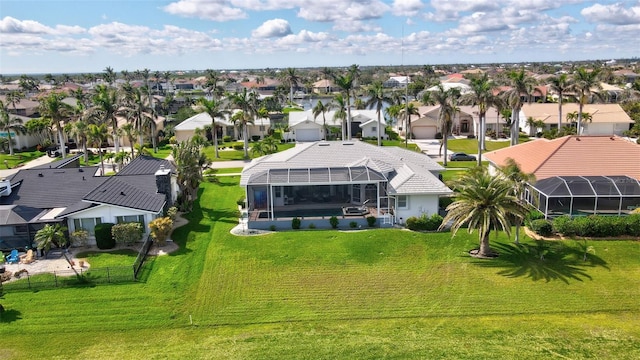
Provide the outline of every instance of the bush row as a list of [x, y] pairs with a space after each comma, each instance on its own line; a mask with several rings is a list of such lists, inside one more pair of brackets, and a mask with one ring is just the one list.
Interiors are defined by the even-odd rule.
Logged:
[[541, 219], [533, 220], [529, 223], [530, 228], [538, 234], [544, 236], [548, 236], [555, 233], [567, 236], [596, 237], [612, 237], [625, 236], [640, 237], [640, 214], [631, 214], [633, 215], [619, 217], [591, 215], [591, 216], [572, 218], [568, 216], [562, 216], [554, 219], [553, 221]]
[[407, 228], [411, 230], [418, 231], [433, 231], [437, 230], [442, 223], [443, 217], [438, 214], [434, 214], [429, 217], [426, 216], [426, 214], [421, 215], [423, 216], [417, 217], [414, 216], [407, 218], [406, 223]]

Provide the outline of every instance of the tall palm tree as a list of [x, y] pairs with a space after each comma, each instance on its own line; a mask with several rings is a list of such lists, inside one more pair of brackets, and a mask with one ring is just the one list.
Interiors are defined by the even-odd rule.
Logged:
[[[527, 205], [523, 198], [524, 196], [527, 183], [535, 182], [535, 174], [524, 173], [521, 169], [519, 164], [513, 158], [507, 158], [505, 166], [500, 169], [502, 174], [507, 180], [511, 182], [513, 194], [523, 207], [527, 208]], [[520, 227], [524, 218], [519, 217], [515, 217], [514, 221], [516, 229], [515, 236], [515, 242], [519, 244]]]
[[[343, 93], [346, 100], [346, 110], [347, 114], [346, 121], [346, 140], [351, 140], [351, 104], [350, 100], [351, 96], [351, 92], [354, 87], [354, 82], [353, 75], [350, 71], [346, 74], [342, 75], [337, 75], [334, 80], [337, 87], [341, 89]], [[345, 140], [345, 136], [343, 136], [343, 140]], [[343, 135], [345, 132], [343, 129]]]
[[340, 120], [341, 130], [341, 140], [345, 140], [346, 138], [347, 105], [345, 98], [342, 93], [339, 93], [334, 96], [333, 101], [333, 108], [335, 108], [333, 119], [334, 125], [337, 120]]
[[411, 116], [415, 115], [419, 116], [419, 110], [417, 106], [413, 103], [404, 104], [401, 111], [402, 116], [405, 121], [405, 149], [408, 145], [408, 139], [412, 136], [411, 121]]
[[0, 131], [7, 132], [7, 140], [9, 149], [9, 153], [12, 157], [14, 155], [13, 142], [11, 136], [12, 131], [18, 134], [22, 134], [26, 132], [26, 130], [24, 127], [22, 119], [16, 117], [12, 117], [8, 110], [2, 101], [0, 99]]
[[97, 113], [103, 123], [111, 125], [112, 135], [115, 147], [115, 151], [116, 153], [120, 151], [119, 146], [119, 138], [117, 133], [118, 125], [118, 116], [121, 112], [120, 105], [120, 99], [116, 89], [102, 85], [97, 85], [95, 89], [96, 91], [92, 98], [94, 106], [88, 111]]
[[110, 86], [115, 82], [117, 75], [114, 70], [114, 69], [109, 66], [108, 66], [104, 69], [102, 77], [104, 81]]
[[[134, 124], [130, 122], [128, 122], [120, 127], [122, 134], [126, 137], [129, 142], [130, 146], [131, 158], [135, 158], [135, 145], [134, 147], [135, 141], [135, 137], [138, 133]], [[122, 151], [118, 153], [117, 154], [123, 153], [122, 152]]]
[[383, 82], [379, 81], [375, 81], [373, 84], [366, 89], [366, 95], [368, 99], [366, 102], [366, 106], [370, 109], [376, 109], [378, 123], [377, 126], [377, 145], [382, 147], [381, 136], [381, 129], [382, 125], [381, 116], [382, 109], [385, 104], [389, 104], [393, 101], [384, 90]]
[[298, 87], [298, 85], [301, 80], [301, 78], [297, 72], [295, 68], [288, 67], [282, 74], [282, 77], [285, 84], [289, 86], [290, 93], [289, 96], [289, 100], [290, 104], [293, 104], [293, 89]]
[[58, 92], [52, 92], [40, 99], [39, 111], [43, 118], [50, 120], [53, 125], [55, 125], [58, 135], [58, 140], [60, 147], [62, 158], [66, 158], [66, 150], [62, 122], [70, 119], [73, 115], [74, 110], [72, 106], [62, 101], [67, 97], [66, 93]]
[[564, 99], [564, 95], [573, 90], [573, 84], [571, 80], [568, 75], [563, 73], [558, 76], [555, 76], [549, 79], [550, 85], [550, 89], [554, 91], [558, 94], [558, 130], [562, 129], [562, 121], [563, 117], [562, 111]]
[[486, 113], [489, 107], [493, 105], [494, 101], [493, 91], [496, 87], [492, 80], [490, 80], [486, 72], [484, 73], [480, 76], [471, 78], [470, 81], [471, 92], [468, 93], [461, 97], [461, 103], [466, 103], [478, 107], [479, 128], [478, 131], [478, 157], [477, 155], [478, 166], [481, 166], [482, 156], [482, 151], [486, 149], [485, 139], [486, 137]]
[[100, 158], [101, 167], [102, 175], [106, 174], [105, 173], [104, 166], [104, 155], [102, 149], [102, 145], [109, 137], [108, 129], [106, 124], [103, 123], [99, 124], [91, 124], [89, 125], [87, 134], [89, 142], [95, 147], [97, 147]]
[[436, 89], [432, 94], [433, 101], [440, 106], [438, 117], [438, 121], [441, 131], [442, 137], [441, 150], [444, 146], [444, 154], [443, 163], [445, 167], [447, 164], [447, 159], [448, 139], [453, 121], [458, 110], [457, 103], [458, 99], [460, 96], [460, 92], [458, 88], [453, 88], [445, 89], [442, 84], [438, 84]]
[[515, 219], [521, 219], [525, 217], [527, 209], [518, 198], [514, 195], [512, 182], [507, 180], [504, 176], [492, 176], [485, 167], [477, 167], [460, 176], [453, 184], [456, 191], [455, 201], [446, 207], [447, 213], [442, 223], [441, 229], [450, 224], [453, 237], [461, 227], [466, 226], [469, 232], [478, 231], [479, 239], [479, 248], [477, 255], [481, 257], [492, 257], [496, 255], [490, 248], [489, 236], [491, 231], [505, 231], [509, 237]]
[[88, 164], [89, 159], [88, 156], [87, 146], [88, 140], [88, 133], [89, 125], [83, 118], [79, 118], [71, 124], [69, 131], [70, 135], [79, 140], [81, 146], [83, 151], [83, 158], [85, 165]]
[[229, 114], [229, 110], [225, 108], [223, 103], [219, 101], [214, 98], [209, 100], [203, 97], [196, 99], [196, 106], [195, 110], [199, 113], [207, 113], [211, 117], [212, 121], [211, 129], [214, 146], [215, 158], [219, 158], [218, 141], [218, 137], [216, 123], [215, 125], [216, 118], [223, 118]]
[[242, 130], [243, 137], [244, 143], [243, 150], [244, 148], [244, 158], [247, 159], [249, 158], [248, 151], [248, 124], [253, 124], [253, 117], [249, 114], [243, 111], [244, 110], [240, 110], [236, 112], [231, 116], [231, 121], [237, 126], [239, 126]]
[[598, 92], [602, 89], [599, 79], [600, 69], [592, 69], [590, 72], [583, 67], [579, 67], [574, 73], [572, 78], [573, 82], [573, 88], [576, 94], [579, 108], [578, 112], [577, 131], [577, 135], [581, 135], [581, 128], [584, 105], [592, 101], [593, 97], [601, 98], [602, 95]]
[[8, 108], [9, 103], [11, 105], [13, 109], [13, 113], [17, 115], [17, 104], [19, 104], [21, 100], [25, 98], [25, 93], [22, 92], [18, 90], [12, 90], [7, 93], [5, 97], [5, 104]]
[[314, 107], [313, 106], [312, 112], [315, 119], [318, 115], [322, 114], [323, 122], [323, 140], [326, 140], [327, 131], [326, 118], [325, 114], [330, 110], [331, 103], [326, 104], [324, 103], [320, 100], [318, 100], [318, 101]]
[[525, 97], [527, 102], [531, 103], [531, 95], [533, 92], [536, 84], [536, 80], [527, 74], [523, 68], [522, 70], [508, 72], [508, 77], [511, 87], [511, 88], [503, 93], [504, 98], [512, 109], [511, 134], [511, 145], [515, 145], [518, 144], [519, 138], [519, 115], [523, 105], [523, 96]]

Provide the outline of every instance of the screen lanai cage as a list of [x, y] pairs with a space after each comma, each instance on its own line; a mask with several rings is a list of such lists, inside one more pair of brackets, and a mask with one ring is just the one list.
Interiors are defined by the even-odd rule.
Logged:
[[525, 193], [526, 200], [544, 214], [546, 218], [565, 215], [574, 216], [585, 216], [594, 214], [619, 216], [629, 214], [635, 209], [640, 207], [640, 181], [627, 176], [556, 176], [538, 181], [533, 184], [528, 184]]

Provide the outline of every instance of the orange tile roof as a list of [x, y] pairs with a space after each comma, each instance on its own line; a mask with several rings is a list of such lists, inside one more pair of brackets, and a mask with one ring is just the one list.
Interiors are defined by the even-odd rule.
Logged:
[[567, 136], [552, 140], [540, 139], [486, 153], [484, 157], [496, 166], [501, 167], [505, 165], [508, 158], [514, 159], [525, 173], [532, 173], [539, 180], [555, 176], [603, 176], [626, 175], [640, 180], [640, 146], [617, 136]]

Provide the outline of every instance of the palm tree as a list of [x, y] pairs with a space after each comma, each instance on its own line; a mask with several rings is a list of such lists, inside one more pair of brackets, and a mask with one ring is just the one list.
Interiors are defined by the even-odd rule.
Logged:
[[335, 124], [336, 120], [340, 120], [341, 128], [341, 140], [345, 140], [346, 136], [346, 127], [347, 113], [346, 108], [347, 106], [345, 98], [342, 93], [339, 93], [334, 96], [333, 101], [333, 106], [336, 110], [334, 112], [333, 121]]
[[522, 96], [526, 97], [528, 103], [531, 101], [531, 95], [533, 92], [536, 81], [533, 77], [529, 76], [522, 68], [520, 71], [513, 71], [508, 74], [508, 77], [510, 81], [511, 88], [503, 93], [506, 101], [512, 109], [511, 134], [511, 145], [515, 145], [518, 144], [519, 136], [519, 114], [523, 105]]
[[70, 135], [78, 139], [80, 143], [83, 150], [83, 158], [85, 165], [88, 164], [89, 159], [88, 156], [87, 146], [88, 138], [88, 132], [89, 124], [85, 121], [83, 119], [79, 118], [71, 124], [69, 131]]
[[282, 77], [285, 84], [289, 86], [290, 92], [290, 94], [289, 98], [290, 104], [293, 104], [293, 91], [294, 87], [297, 88], [299, 83], [301, 80], [300, 76], [296, 73], [296, 69], [294, 68], [288, 68], [282, 73]]
[[247, 159], [249, 158], [248, 151], [248, 124], [253, 124], [253, 118], [250, 114], [246, 113], [242, 110], [235, 112], [231, 117], [231, 121], [237, 126], [241, 126], [243, 136], [244, 144], [243, 149], [244, 147], [244, 158]]
[[218, 118], [223, 118], [229, 114], [229, 110], [225, 109], [223, 103], [214, 99], [208, 100], [203, 97], [197, 99], [196, 103], [197, 105], [195, 109], [197, 113], [206, 113], [210, 116], [212, 120], [212, 124], [211, 129], [215, 155], [215, 158], [219, 158], [218, 141], [217, 126], [216, 128], [215, 119]]
[[109, 66], [107, 66], [104, 70], [103, 76], [102, 76], [104, 81], [110, 86], [115, 82], [117, 75], [113, 69]]
[[408, 145], [408, 138], [412, 137], [411, 132], [411, 116], [415, 115], [419, 116], [419, 110], [417, 106], [413, 103], [409, 103], [404, 105], [401, 111], [402, 116], [405, 121], [405, 149]]
[[573, 75], [573, 88], [576, 93], [579, 105], [577, 127], [577, 135], [581, 135], [581, 127], [584, 105], [590, 102], [593, 96], [600, 98], [602, 96], [598, 91], [602, 89], [599, 79], [600, 69], [595, 69], [588, 71], [582, 67], [576, 70]]
[[592, 120], [592, 115], [589, 113], [579, 113], [578, 111], [569, 112], [566, 116], [567, 121], [571, 123], [576, 123], [576, 134], [579, 135], [577, 128], [578, 129], [582, 129], [582, 123], [587, 122], [591, 122]]
[[66, 158], [66, 150], [64, 137], [64, 133], [61, 122], [67, 120], [72, 116], [74, 110], [73, 107], [64, 102], [66, 95], [65, 93], [52, 92], [48, 95], [40, 99], [39, 111], [43, 118], [50, 120], [52, 124], [54, 124], [58, 133], [58, 139], [62, 156], [62, 158]]
[[460, 176], [453, 184], [456, 191], [455, 201], [446, 207], [447, 213], [442, 223], [441, 230], [450, 223], [453, 237], [461, 227], [467, 226], [469, 234], [477, 229], [479, 237], [479, 248], [477, 255], [481, 257], [492, 257], [496, 255], [490, 248], [489, 237], [491, 230], [503, 231], [510, 236], [512, 226], [515, 219], [523, 219], [528, 211], [514, 194], [513, 183], [502, 176], [491, 176], [485, 167], [477, 167]]
[[98, 148], [98, 154], [99, 152], [102, 173], [100, 174], [105, 175], [104, 164], [104, 155], [102, 149], [102, 145], [109, 137], [107, 125], [103, 123], [98, 125], [94, 124], [89, 125], [87, 134], [89, 142], [93, 145]]
[[470, 82], [471, 92], [470, 92], [461, 97], [461, 103], [467, 103], [478, 108], [479, 127], [478, 132], [478, 158], [477, 156], [478, 166], [481, 166], [482, 156], [482, 151], [486, 149], [485, 138], [486, 140], [486, 113], [488, 109], [495, 102], [493, 92], [495, 85], [492, 80], [489, 79], [487, 73], [483, 73], [480, 77], [471, 77]]
[[243, 113], [240, 115], [234, 114], [236, 120], [232, 117], [232, 121], [238, 125], [241, 125], [243, 133], [244, 147], [244, 152], [245, 158], [248, 158], [248, 124], [253, 124], [256, 115], [258, 111], [258, 103], [257, 94], [254, 92], [248, 92], [245, 87], [242, 91], [229, 95], [229, 101]]
[[444, 146], [444, 154], [443, 163], [445, 167], [447, 164], [447, 159], [448, 139], [453, 121], [458, 110], [457, 105], [457, 101], [460, 96], [459, 88], [453, 88], [445, 89], [442, 84], [437, 84], [437, 90], [433, 92], [432, 97], [434, 102], [440, 106], [438, 117], [438, 120], [441, 131], [442, 137], [441, 150]]
[[[346, 110], [347, 114], [346, 121], [346, 140], [351, 140], [351, 104], [350, 102], [351, 92], [354, 87], [354, 81], [353, 74], [350, 72], [344, 75], [339, 75], [335, 77], [334, 81], [337, 87], [338, 87], [343, 91], [346, 102]], [[345, 132], [343, 128], [343, 141], [345, 138]]]
[[330, 108], [330, 103], [328, 104], [323, 103], [321, 100], [318, 100], [317, 104], [313, 107], [312, 112], [315, 119], [318, 115], [322, 114], [323, 120], [323, 140], [326, 140], [327, 131], [326, 118], [325, 114]]
[[96, 85], [96, 92], [92, 98], [94, 106], [88, 111], [97, 113], [103, 123], [107, 124], [111, 123], [112, 136], [115, 144], [115, 153], [119, 152], [119, 138], [117, 133], [118, 125], [118, 116], [120, 113], [120, 100], [116, 89], [101, 85]]
[[565, 94], [573, 90], [573, 84], [567, 74], [562, 73], [558, 76], [553, 77], [549, 79], [550, 83], [550, 89], [554, 91], [558, 94], [558, 130], [562, 129], [562, 118], [563, 120], [562, 112], [564, 97]]
[[10, 103], [15, 113], [17, 116], [17, 104], [19, 104], [21, 100], [25, 98], [25, 94], [22, 92], [18, 90], [12, 90], [7, 93], [5, 97], [6, 104], [7, 108]]
[[63, 247], [67, 244], [68, 240], [65, 236], [64, 232], [66, 231], [66, 228], [62, 226], [57, 222], [54, 226], [47, 224], [41, 229], [36, 232], [34, 239], [37, 244], [37, 249], [46, 251], [45, 253], [49, 252], [52, 246]]
[[[527, 183], [535, 182], [535, 175], [522, 172], [522, 171], [518, 163], [513, 158], [507, 158], [505, 166], [501, 168], [501, 172], [506, 179], [511, 182], [513, 194], [523, 207], [527, 209], [527, 204], [523, 199]], [[516, 228], [515, 237], [515, 242], [519, 243], [520, 228], [523, 218], [515, 217], [514, 220]]]
[[[135, 127], [133, 123], [127, 123], [120, 127], [121, 132], [122, 132], [129, 142], [130, 146], [131, 158], [135, 158], [134, 144], [135, 142], [134, 140], [136, 135], [138, 132]], [[122, 151], [118, 153], [118, 154], [122, 153]]]
[[381, 131], [382, 123], [381, 118], [381, 114], [384, 104], [390, 104], [393, 100], [385, 93], [383, 83], [380, 81], [376, 81], [366, 89], [366, 95], [368, 98], [366, 105], [369, 109], [374, 109], [375, 107], [378, 119], [377, 130], [377, 145], [382, 147], [381, 136], [382, 138]]
[[26, 132], [26, 130], [24, 127], [22, 119], [16, 117], [12, 117], [8, 110], [2, 101], [0, 99], [0, 131], [7, 132], [7, 140], [9, 149], [9, 153], [12, 157], [14, 155], [13, 142], [11, 136], [12, 131], [18, 134], [22, 134]]

